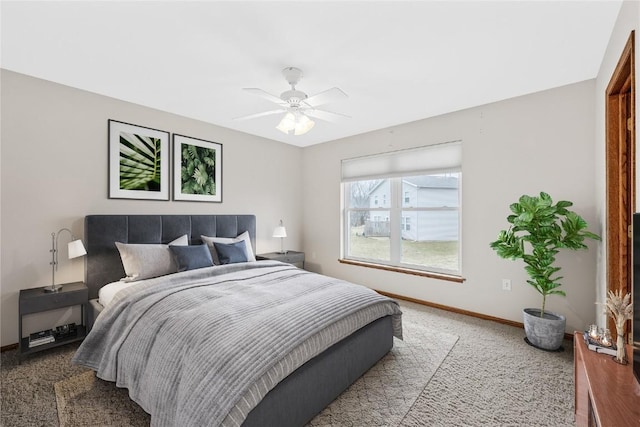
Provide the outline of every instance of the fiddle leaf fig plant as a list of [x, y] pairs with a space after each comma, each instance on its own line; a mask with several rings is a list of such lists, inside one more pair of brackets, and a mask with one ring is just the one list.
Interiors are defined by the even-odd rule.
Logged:
[[525, 264], [525, 270], [531, 279], [526, 281], [542, 295], [542, 304], [540, 317], [544, 317], [546, 297], [553, 294], [566, 296], [565, 292], [560, 289], [562, 276], [557, 275], [561, 268], [555, 265], [556, 256], [560, 249], [564, 248], [573, 250], [586, 249], [585, 239], [601, 240], [599, 236], [587, 230], [588, 225], [582, 217], [567, 208], [574, 204], [569, 201], [558, 201], [555, 205], [548, 193], [541, 192], [539, 196], [522, 195], [517, 202], [510, 205], [511, 214], [506, 218], [510, 225], [508, 229], [500, 231], [497, 240], [490, 243], [490, 247], [494, 249], [500, 257], [513, 260], [522, 259]]

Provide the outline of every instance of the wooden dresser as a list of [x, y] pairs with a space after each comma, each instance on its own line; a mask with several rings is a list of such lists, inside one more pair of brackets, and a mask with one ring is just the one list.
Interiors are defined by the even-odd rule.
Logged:
[[[627, 365], [621, 365], [613, 361], [612, 356], [598, 353], [588, 350], [581, 331], [574, 334], [574, 368], [575, 390], [575, 408], [576, 426], [620, 427], [631, 426], [640, 427], [640, 385], [633, 375], [631, 362]], [[632, 359], [632, 348], [628, 345], [627, 352], [628, 358]]]

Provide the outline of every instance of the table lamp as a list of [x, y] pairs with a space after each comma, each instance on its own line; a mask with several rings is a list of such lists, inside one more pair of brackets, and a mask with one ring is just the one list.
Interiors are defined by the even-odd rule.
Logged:
[[71, 259], [86, 255], [86, 250], [81, 240], [75, 239], [70, 230], [66, 228], [62, 228], [56, 233], [51, 233], [52, 243], [52, 248], [50, 251], [52, 254], [52, 260], [50, 264], [52, 267], [52, 278], [51, 285], [44, 288], [44, 292], [57, 292], [62, 289], [62, 285], [55, 285], [55, 271], [57, 270], [58, 262], [58, 239], [61, 232], [65, 231], [69, 233], [71, 237], [71, 241], [68, 245], [68, 258]]
[[277, 238], [281, 238], [281, 251], [277, 253], [283, 254], [286, 254], [287, 252], [283, 247], [283, 242], [285, 237], [287, 237], [286, 229], [283, 224], [283, 220], [280, 220], [280, 225], [275, 228], [273, 232], [273, 236], [271, 237]]

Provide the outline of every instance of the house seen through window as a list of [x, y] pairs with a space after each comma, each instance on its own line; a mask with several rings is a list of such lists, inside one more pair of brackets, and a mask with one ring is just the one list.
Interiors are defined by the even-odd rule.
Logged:
[[[368, 176], [364, 179], [344, 179], [345, 172], [343, 162], [343, 231], [343, 258], [377, 264], [456, 275], [460, 275], [461, 270], [460, 249], [461, 187], [461, 169], [458, 155], [455, 164], [443, 164], [441, 168], [430, 168], [422, 173], [416, 173], [415, 169], [405, 175], [393, 176]], [[433, 148], [429, 147], [425, 151], [431, 158]], [[377, 204], [379, 199], [385, 202], [381, 205]], [[456, 149], [460, 150], [458, 143]]]

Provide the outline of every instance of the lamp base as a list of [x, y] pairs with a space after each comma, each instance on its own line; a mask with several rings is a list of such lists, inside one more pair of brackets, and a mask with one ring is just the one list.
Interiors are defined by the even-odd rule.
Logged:
[[64, 286], [60, 285], [49, 285], [51, 286], [44, 287], [44, 292], [47, 293], [52, 293], [59, 292], [62, 288]]

